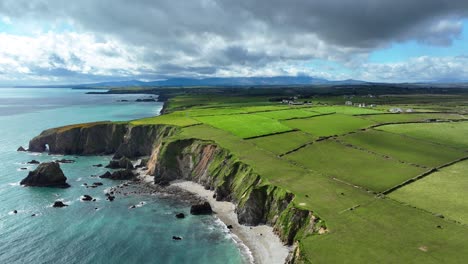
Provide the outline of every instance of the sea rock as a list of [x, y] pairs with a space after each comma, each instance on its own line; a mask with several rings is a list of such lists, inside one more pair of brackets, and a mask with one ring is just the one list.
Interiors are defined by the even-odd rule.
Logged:
[[16, 214], [19, 212], [16, 210], [14, 210], [13, 213]]
[[177, 216], [175, 217], [181, 219], [185, 218], [185, 217], [184, 213], [178, 213], [174, 216]]
[[28, 162], [26, 163], [28, 164], [40, 164], [40, 162], [36, 160], [32, 160]]
[[227, 225], [228, 230], [229, 229], [233, 229], [233, 226], [231, 225]]
[[102, 164], [96, 164], [91, 166], [95, 167], [101, 167], [104, 165]]
[[97, 186], [101, 186], [104, 184], [101, 182], [94, 182], [93, 185]]
[[57, 160], [54, 162], [61, 163], [74, 163], [75, 161], [76, 160], [66, 159], [60, 159], [62, 160]]
[[123, 157], [118, 160], [111, 160], [107, 166], [106, 167], [106, 168], [117, 169], [121, 168], [124, 169], [134, 169], [132, 162], [128, 158], [124, 157]]
[[24, 152], [27, 150], [21, 146], [16, 150], [19, 152]]
[[100, 178], [109, 178], [113, 175], [108, 171], [103, 174], [98, 177]]
[[67, 179], [63, 173], [61, 169], [59, 164], [55, 162], [46, 162], [39, 165], [34, 171], [30, 171], [27, 177], [23, 179], [19, 184], [27, 186], [48, 187], [53, 187], [66, 188], [71, 186], [66, 182]]
[[121, 170], [113, 172], [113, 173], [108, 172], [98, 177], [102, 178], [106, 178], [114, 180], [129, 180], [135, 177], [135, 174], [131, 171], [133, 170], [126, 169], [128, 170]]
[[172, 239], [175, 240], [182, 240], [182, 237], [178, 236], [173, 236]]
[[53, 207], [58, 208], [65, 207], [69, 205], [65, 204], [61, 201], [55, 201], [53, 205]]
[[199, 215], [212, 214], [212, 209], [209, 203], [210, 202], [205, 202], [201, 203], [195, 204], [191, 206], [190, 213], [193, 215]]
[[153, 98], [146, 98], [142, 99], [138, 99], [134, 102], [155, 102], [157, 101]]
[[84, 196], [80, 199], [83, 201], [91, 201], [94, 199], [89, 195], [82, 195]]

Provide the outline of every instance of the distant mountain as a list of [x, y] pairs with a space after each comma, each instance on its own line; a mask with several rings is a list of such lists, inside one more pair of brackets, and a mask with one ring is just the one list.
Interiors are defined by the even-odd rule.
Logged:
[[325, 79], [306, 76], [278, 76], [274, 77], [230, 77], [224, 78], [220, 77], [208, 78], [171, 78], [163, 80], [151, 81], [147, 82], [136, 80], [114, 81], [86, 84], [64, 85], [22, 86], [20, 87], [55, 87], [59, 88], [63, 87], [84, 88], [97, 88], [120, 87], [129, 87], [133, 86], [146, 87], [157, 87], [180, 86], [190, 87], [191, 86], [264, 86], [287, 85], [349, 85], [366, 84], [366, 82], [352, 79], [339, 81], [330, 81]]
[[273, 85], [300, 85], [323, 84], [364, 84], [364, 81], [352, 80], [334, 81], [306, 76], [279, 76], [275, 77], [250, 77], [210, 78], [203, 78], [199, 79], [193, 78], [172, 78], [164, 80], [145, 82], [133, 80], [118, 82], [107, 82], [91, 84], [85, 84], [79, 86], [94, 87], [105, 87], [128, 86], [204, 86], [250, 86]]

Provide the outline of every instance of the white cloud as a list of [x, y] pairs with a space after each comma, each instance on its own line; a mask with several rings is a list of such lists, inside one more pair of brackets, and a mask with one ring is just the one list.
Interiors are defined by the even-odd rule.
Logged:
[[413, 58], [406, 61], [393, 63], [370, 63], [364, 64], [360, 70], [360, 78], [371, 81], [402, 82], [437, 81], [468, 81], [468, 68], [465, 66], [468, 65], [468, 56], [444, 57], [436, 57], [422, 56]]

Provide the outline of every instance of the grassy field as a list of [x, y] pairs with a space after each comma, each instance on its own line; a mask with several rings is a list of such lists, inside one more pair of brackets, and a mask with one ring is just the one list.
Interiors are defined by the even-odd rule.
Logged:
[[434, 113], [430, 114], [414, 113], [402, 113], [400, 114], [390, 114], [368, 115], [364, 115], [360, 117], [362, 117], [374, 121], [378, 123], [403, 122], [407, 122], [424, 121], [430, 119], [444, 120], [459, 119], [465, 119], [463, 115], [457, 114], [448, 114]]
[[308, 110], [320, 113], [334, 113], [350, 115], [367, 114], [378, 114], [383, 112], [378, 110], [367, 108], [361, 108], [353, 106], [317, 106], [315, 107], [309, 108]]
[[430, 167], [436, 167], [462, 157], [467, 154], [452, 148], [451, 148], [438, 145], [424, 141], [402, 136], [403, 135], [374, 130], [370, 130], [348, 135], [338, 138], [345, 142], [380, 154], [389, 156], [394, 159]]
[[400, 163], [394, 160], [388, 159], [363, 151], [354, 149], [349, 147], [345, 147], [341, 144], [333, 141], [323, 141], [312, 144], [284, 157], [299, 164], [307, 168], [331, 177], [335, 177], [350, 183], [358, 185], [377, 192], [382, 192], [411, 178], [425, 171], [424, 169]]
[[[249, 141], [241, 141], [236, 137], [225, 131], [204, 125], [184, 128], [179, 137], [197, 138], [214, 141], [224, 148], [228, 149], [240, 160], [249, 165], [266, 180], [274, 184], [292, 192], [296, 195], [295, 202], [296, 206], [310, 210], [325, 220], [330, 232], [325, 235], [313, 235], [302, 239], [300, 245], [302, 254], [315, 263], [462, 263], [468, 252], [465, 246], [468, 241], [468, 228], [456, 224], [434, 216], [417, 209], [400, 204], [389, 199], [380, 199], [368, 193], [331, 179], [324, 175], [295, 166], [285, 160], [257, 147]], [[443, 230], [436, 228], [439, 224], [444, 226]], [[347, 209], [357, 206], [359, 207], [352, 211]]]
[[250, 142], [261, 148], [272, 152], [279, 155], [285, 153], [298, 147], [304, 144], [312, 141], [316, 138], [308, 134], [306, 134], [300, 131], [291, 132], [274, 135], [263, 137], [256, 138], [248, 140]]
[[289, 131], [293, 129], [286, 126], [275, 120], [265, 117], [253, 114], [241, 114], [237, 115], [229, 115], [211, 116], [195, 117], [198, 121], [212, 126], [229, 132], [241, 138], [246, 138], [281, 132]]
[[162, 124], [178, 126], [182, 127], [194, 125], [199, 124], [200, 122], [196, 120], [186, 116], [186, 114], [182, 112], [177, 112], [169, 114], [154, 117], [135, 120], [129, 122], [133, 125], [143, 125], [158, 124]]
[[318, 116], [306, 119], [299, 119], [283, 121], [283, 124], [292, 128], [298, 129], [317, 137], [322, 137], [335, 135], [339, 135], [354, 131], [371, 126], [374, 123], [371, 121], [351, 116], [339, 114], [332, 114], [330, 115]]
[[468, 173], [468, 159], [445, 168], [411, 184], [397, 190], [389, 195], [391, 198], [434, 213], [441, 214], [450, 219], [458, 221], [468, 225]]
[[[225, 95], [216, 91], [207, 96], [201, 94], [177, 96], [169, 100], [169, 110], [181, 110], [165, 117], [145, 119], [131, 122], [135, 124], [174, 124], [182, 127], [181, 132], [172, 139], [196, 138], [213, 142], [229, 151], [235, 159], [250, 166], [262, 179], [262, 183], [275, 185], [295, 194], [294, 207], [312, 211], [326, 223], [329, 233], [304, 237], [299, 242], [302, 255], [312, 263], [464, 263], [468, 257], [468, 227], [449, 220], [466, 221], [466, 181], [463, 177], [468, 170], [466, 162], [458, 169], [453, 165], [389, 194], [390, 198], [365, 191], [369, 189], [379, 193], [427, 170], [399, 162], [399, 160], [433, 167], [459, 157], [468, 147], [466, 125], [461, 123], [429, 123], [381, 126], [376, 130], [359, 131], [376, 123], [417, 121], [428, 116], [447, 116], [451, 118], [456, 115], [434, 114], [388, 114], [374, 115], [396, 106], [408, 108], [467, 111], [466, 96], [453, 95], [449, 96], [427, 95], [423, 96], [393, 95], [385, 94], [375, 98], [357, 97], [353, 101], [377, 102], [379, 110], [344, 106], [344, 96], [310, 96], [307, 100], [340, 105], [318, 106], [292, 106], [281, 105], [265, 93], [266, 87], [257, 91], [261, 96]], [[277, 155], [324, 136], [342, 135], [353, 131], [357, 133], [337, 137], [340, 143], [333, 138], [317, 142], [290, 154], [282, 156]], [[275, 99], [297, 95], [301, 90], [284, 89], [284, 93]], [[294, 131], [250, 139], [243, 138], [287, 131], [291, 129], [298, 129], [303, 131]], [[304, 113], [332, 113], [336, 114], [308, 118]], [[374, 154], [345, 145], [349, 143], [379, 154]], [[307, 117], [302, 119], [278, 121], [292, 117]], [[445, 215], [445, 219], [437, 217], [431, 211]], [[364, 97], [372, 88], [364, 87]], [[270, 92], [281, 90], [275, 87]], [[353, 187], [362, 185], [365, 189]]]
[[281, 120], [297, 118], [304, 118], [319, 115], [319, 113], [312, 112], [299, 109], [292, 109], [288, 110], [272, 111], [263, 112], [259, 112], [255, 114], [274, 119]]
[[378, 127], [379, 130], [406, 135], [412, 137], [453, 147], [466, 151], [468, 148], [468, 122], [459, 122], [455, 123], [428, 123], [397, 125], [387, 125]]

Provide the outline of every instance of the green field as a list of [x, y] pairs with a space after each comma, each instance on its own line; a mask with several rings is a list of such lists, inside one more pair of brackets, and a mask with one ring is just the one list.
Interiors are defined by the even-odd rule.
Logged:
[[307, 168], [331, 177], [335, 177], [350, 183], [358, 185], [377, 192], [381, 192], [412, 178], [425, 171], [424, 169], [400, 163], [394, 160], [388, 159], [363, 151], [354, 149], [349, 147], [345, 147], [341, 144], [333, 141], [321, 141], [313, 144], [285, 156], [289, 160], [294, 161]]
[[340, 137], [340, 140], [351, 144], [380, 154], [389, 156], [394, 159], [430, 167], [436, 167], [462, 157], [467, 154], [452, 148], [442, 146], [425, 141], [415, 139], [396, 134], [374, 130], [360, 132]]
[[[233, 159], [244, 164], [261, 177], [261, 186], [272, 185], [294, 194], [294, 208], [309, 210], [327, 226], [328, 233], [296, 237], [305, 261], [313, 263], [464, 263], [468, 257], [468, 226], [450, 220], [467, 223], [467, 177], [468, 166], [466, 161], [440, 170], [384, 196], [374, 193], [385, 191], [435, 167], [468, 154], [467, 122], [426, 123], [380, 126], [374, 129], [361, 130], [379, 123], [423, 121], [427, 119], [458, 119], [468, 112], [468, 96], [455, 94], [444, 96], [438, 94], [422, 95], [389, 94], [387, 86], [378, 97], [368, 99], [369, 87], [363, 87], [363, 97], [355, 97], [367, 103], [375, 103], [379, 106], [373, 109], [344, 106], [344, 96], [336, 94], [338, 88], [332, 90], [332, 95], [321, 94], [326, 88], [312, 88], [309, 95], [299, 96], [300, 100], [314, 101], [314, 106], [292, 106], [280, 104], [281, 99], [301, 94], [306, 88], [272, 88], [243, 89], [227, 88], [221, 92], [211, 88], [190, 95], [191, 88], [179, 93], [183, 94], [169, 99], [168, 110], [177, 112], [159, 117], [133, 121], [132, 124], [173, 124], [181, 127], [180, 132], [165, 140], [198, 139], [217, 145], [229, 152]], [[394, 107], [457, 112], [461, 114], [426, 113], [402, 114], [382, 114]], [[312, 143], [287, 155], [281, 155], [307, 143]], [[306, 115], [336, 113], [328, 115], [310, 117]], [[318, 137], [339, 136], [315, 141]], [[317, 102], [330, 104], [326, 106], [316, 106]], [[349, 95], [349, 88], [343, 88], [344, 94]], [[435, 213], [443, 214], [445, 218], [436, 217]], [[408, 92], [404, 89], [397, 92]], [[408, 163], [426, 166], [416, 166]]]
[[393, 192], [389, 196], [394, 199], [423, 209], [437, 214], [441, 214], [450, 219], [458, 221], [468, 225], [468, 159], [445, 168], [411, 184], [405, 186]]
[[240, 114], [238, 115], [229, 115], [211, 116], [195, 117], [198, 121], [212, 126], [220, 129], [228, 131], [237, 136], [241, 138], [246, 138], [259, 136], [269, 134], [288, 131], [293, 130], [275, 120], [265, 117], [253, 114]]
[[367, 108], [361, 108], [353, 106], [318, 106], [316, 107], [312, 107], [308, 109], [308, 110], [320, 113], [334, 113], [350, 115], [367, 114], [376, 114], [381, 113], [383, 112], [378, 110]]
[[200, 122], [196, 120], [186, 116], [186, 114], [182, 112], [175, 112], [177, 113], [173, 113], [154, 117], [140, 119], [129, 122], [133, 125], [144, 125], [161, 124], [179, 126], [183, 127], [188, 126], [199, 124]]
[[434, 113], [430, 114], [424, 113], [426, 114], [420, 113], [398, 113], [396, 114], [389, 114], [369, 115], [365, 115], [361, 116], [361, 117], [374, 121], [378, 123], [404, 122], [408, 122], [423, 121], [433, 119], [442, 120], [461, 119], [465, 119], [463, 115], [457, 114], [448, 114]]
[[299, 119], [283, 121], [282, 123], [292, 128], [298, 129], [305, 132], [318, 137], [323, 137], [328, 136], [339, 135], [354, 131], [371, 126], [374, 123], [371, 121], [351, 116], [339, 114], [333, 114], [329, 115], [319, 116], [305, 119]]
[[291, 132], [274, 135], [263, 137], [256, 138], [248, 140], [250, 142], [261, 148], [272, 152], [279, 155], [285, 153], [298, 147], [304, 144], [312, 141], [316, 138], [308, 134], [306, 134], [300, 131]]
[[299, 109], [292, 109], [288, 110], [272, 111], [263, 112], [259, 112], [255, 114], [274, 119], [281, 120], [297, 118], [304, 118], [319, 115], [319, 113], [316, 113]]
[[466, 151], [468, 150], [468, 122], [458, 122], [454, 123], [424, 123], [416, 124], [394, 125], [387, 125], [379, 127], [377, 129], [393, 133], [403, 134], [412, 137], [453, 147]]

